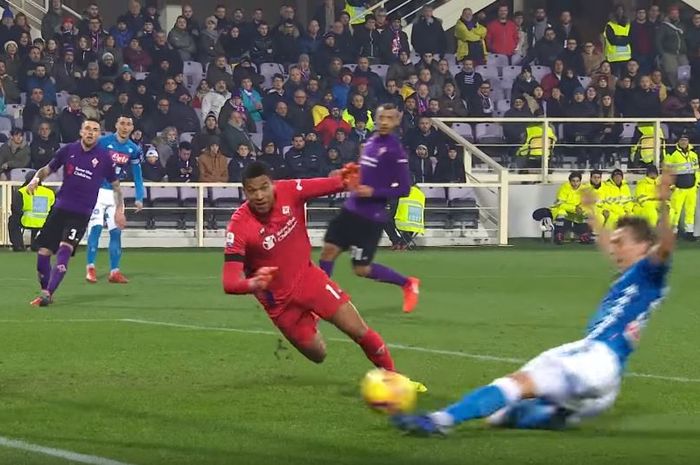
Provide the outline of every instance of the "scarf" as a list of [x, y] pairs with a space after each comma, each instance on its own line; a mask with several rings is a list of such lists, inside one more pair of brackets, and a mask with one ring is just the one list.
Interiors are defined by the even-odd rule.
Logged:
[[400, 28], [396, 30], [391, 29], [393, 37], [392, 35], [391, 49], [392, 53], [394, 56], [398, 56], [401, 48], [400, 32]]
[[417, 94], [415, 98], [417, 102], [417, 111], [419, 115], [421, 115], [428, 111], [429, 101], [429, 97], [424, 98], [424, 99], [419, 97]]
[[475, 22], [472, 18], [472, 21], [467, 21], [462, 18], [460, 18], [460, 21], [466, 26], [468, 30], [470, 30], [474, 29], [477, 25], [476, 20]]

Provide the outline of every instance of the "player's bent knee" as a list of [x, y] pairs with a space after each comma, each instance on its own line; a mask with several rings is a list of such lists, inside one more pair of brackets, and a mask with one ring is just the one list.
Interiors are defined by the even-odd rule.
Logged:
[[326, 261], [332, 261], [336, 259], [341, 253], [341, 249], [335, 245], [330, 243], [324, 243], [320, 256], [320, 259]]
[[46, 256], [51, 256], [52, 254], [51, 250], [50, 250], [46, 248], [39, 248], [37, 252], [39, 255]]
[[73, 244], [67, 242], [61, 241], [59, 245], [60, 247], [64, 247], [68, 248], [71, 252], [75, 249], [74, 248]]
[[321, 342], [313, 347], [309, 347], [301, 351], [306, 358], [313, 362], [317, 364], [323, 363], [327, 355], [326, 350], [325, 343]]
[[521, 373], [516, 373], [507, 377], [499, 378], [493, 381], [491, 385], [499, 388], [506, 400], [507, 404], [512, 404], [524, 398], [534, 397], [531, 395], [525, 395], [530, 393], [524, 389], [524, 387], [518, 376]]

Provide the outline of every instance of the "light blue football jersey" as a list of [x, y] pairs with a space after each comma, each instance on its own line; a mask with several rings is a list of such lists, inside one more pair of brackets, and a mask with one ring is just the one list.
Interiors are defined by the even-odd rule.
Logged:
[[[130, 140], [124, 143], [120, 142], [116, 134], [110, 134], [100, 138], [99, 145], [108, 150], [114, 163], [117, 177], [121, 180], [125, 177], [128, 164], [140, 166], [143, 156], [143, 152], [140, 146]], [[134, 179], [136, 186], [136, 200], [142, 200], [144, 195], [143, 180], [139, 177], [138, 181], [135, 176]], [[106, 182], [102, 186], [102, 188], [111, 190], [112, 186]]]
[[670, 263], [655, 264], [650, 258], [646, 257], [627, 269], [613, 284], [601, 303], [596, 313], [588, 323], [586, 338], [601, 341], [609, 346], [619, 358], [621, 366], [624, 367], [628, 357], [634, 351], [651, 314], [658, 306], [667, 292], [666, 283], [668, 272], [670, 268]]

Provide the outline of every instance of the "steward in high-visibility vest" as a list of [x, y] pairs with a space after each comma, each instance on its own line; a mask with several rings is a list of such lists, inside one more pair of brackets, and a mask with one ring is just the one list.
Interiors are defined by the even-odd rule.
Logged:
[[602, 185], [603, 187], [602, 178], [602, 171], [598, 170], [591, 170], [590, 175], [589, 182], [582, 185], [581, 190], [582, 192], [588, 192], [592, 193], [596, 201], [593, 211], [597, 218], [599, 224], [605, 224], [605, 219], [603, 215], [603, 206], [601, 201]]
[[18, 190], [22, 198], [22, 211], [21, 224], [24, 228], [31, 229], [40, 229], [42, 228], [55, 201], [55, 191], [40, 185], [36, 189], [34, 195], [30, 195], [27, 191], [27, 185]]
[[[642, 123], [637, 126], [637, 130], [641, 135], [637, 142], [631, 150], [631, 159], [636, 165], [645, 166], [653, 165], [655, 163], [654, 142], [654, 124]], [[660, 142], [660, 159], [664, 158], [666, 152], [665, 139], [661, 133]]]
[[55, 201], [55, 195], [53, 191], [43, 186], [38, 186], [34, 196], [28, 194], [26, 188], [27, 185], [33, 177], [34, 172], [30, 171], [26, 176], [26, 181], [21, 187], [14, 192], [12, 197], [11, 214], [8, 220], [8, 231], [13, 250], [18, 251], [25, 251], [25, 247], [23, 235], [23, 230], [28, 229], [32, 231], [32, 242], [38, 232], [43, 226], [50, 210]]
[[[521, 157], [542, 157], [544, 153], [544, 145], [543, 128], [542, 124], [531, 124], [526, 129], [526, 136], [524, 144], [516, 151], [516, 156]], [[558, 141], [552, 126], [548, 126], [547, 131], [547, 135], [549, 139], [549, 151], [547, 156], [551, 155], [554, 145]]]
[[350, 25], [357, 25], [365, 23], [365, 15], [363, 14], [367, 9], [366, 5], [368, 1], [364, 0], [345, 0], [345, 5], [343, 11], [347, 12], [350, 17]]
[[624, 15], [624, 9], [619, 9], [615, 18], [607, 23], [604, 34], [604, 52], [606, 61], [613, 63], [627, 62], [632, 58], [632, 54], [630, 38], [630, 32], [631, 26]]
[[582, 194], [584, 190], [582, 187], [582, 174], [579, 172], [573, 172], [569, 175], [568, 182], [563, 184], [558, 190], [556, 204], [550, 208], [553, 218], [554, 232], [554, 240], [555, 244], [562, 244], [566, 234], [571, 231], [578, 236], [581, 243], [587, 243], [591, 242], [591, 238], [590, 229], [586, 223], [587, 216], [582, 205]]
[[[355, 127], [355, 118], [346, 108], [342, 114], [342, 119], [345, 121], [353, 128]], [[370, 110], [367, 110], [366, 116], [367, 114], [366, 126], [365, 126], [367, 130], [372, 131], [374, 130], [374, 122]]]
[[700, 171], [698, 159], [698, 155], [690, 144], [688, 136], [684, 134], [679, 139], [675, 151], [664, 156], [664, 165], [673, 171], [676, 177], [675, 184], [670, 200], [670, 223], [677, 231], [682, 211], [684, 211], [685, 239], [694, 240], [693, 232], [698, 190], [698, 185], [700, 181]]
[[658, 169], [653, 164], [646, 169], [646, 176], [638, 181], [635, 190], [635, 197], [634, 195], [635, 205], [633, 211], [634, 214], [643, 218], [652, 226], [656, 226], [658, 222], [659, 216], [660, 201], [658, 199], [658, 187], [660, 183], [660, 179], [658, 176]]
[[601, 206], [605, 220], [604, 225], [611, 230], [615, 228], [618, 220], [624, 216], [632, 213], [634, 205], [630, 188], [624, 177], [622, 170], [616, 168], [612, 173], [611, 178], [605, 182], [599, 191]]
[[396, 227], [399, 231], [415, 233], [416, 234], [423, 234], [425, 229], [424, 223], [425, 197], [424, 193], [417, 187], [413, 186], [410, 191], [408, 196], [399, 198], [396, 213], [394, 218]]

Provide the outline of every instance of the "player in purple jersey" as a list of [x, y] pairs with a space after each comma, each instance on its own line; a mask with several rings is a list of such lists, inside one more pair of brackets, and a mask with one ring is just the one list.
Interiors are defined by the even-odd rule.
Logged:
[[400, 141], [394, 133], [400, 122], [400, 113], [393, 104], [385, 104], [377, 109], [378, 134], [372, 136], [367, 142], [360, 158], [361, 174], [361, 185], [353, 192], [343, 206], [339, 215], [332, 220], [326, 233], [320, 261], [320, 266], [330, 277], [332, 273], [334, 262], [343, 251], [350, 250], [354, 271], [356, 275], [402, 287], [404, 294], [403, 312], [410, 312], [417, 306], [420, 282], [417, 278], [403, 276], [390, 268], [373, 262], [374, 256], [383, 232], [383, 228], [387, 220], [386, 207], [388, 200], [405, 196], [409, 193], [411, 185], [407, 158]]
[[[64, 171], [64, 180], [56, 197], [56, 201], [36, 239], [38, 247], [37, 268], [41, 294], [30, 303], [35, 306], [47, 306], [52, 303], [53, 295], [67, 272], [68, 263], [85, 232], [101, 185], [105, 180], [111, 184], [114, 191], [116, 206], [115, 221], [120, 228], [124, 228], [126, 224], [124, 213], [123, 197], [110, 152], [96, 145], [101, 131], [99, 122], [92, 119], [86, 119], [81, 126], [79, 142], [69, 144], [58, 150], [49, 164], [38, 170], [28, 187], [28, 193], [33, 194], [39, 183], [52, 173], [63, 167]], [[55, 267], [51, 269], [51, 257], [54, 253], [57, 258]]]

